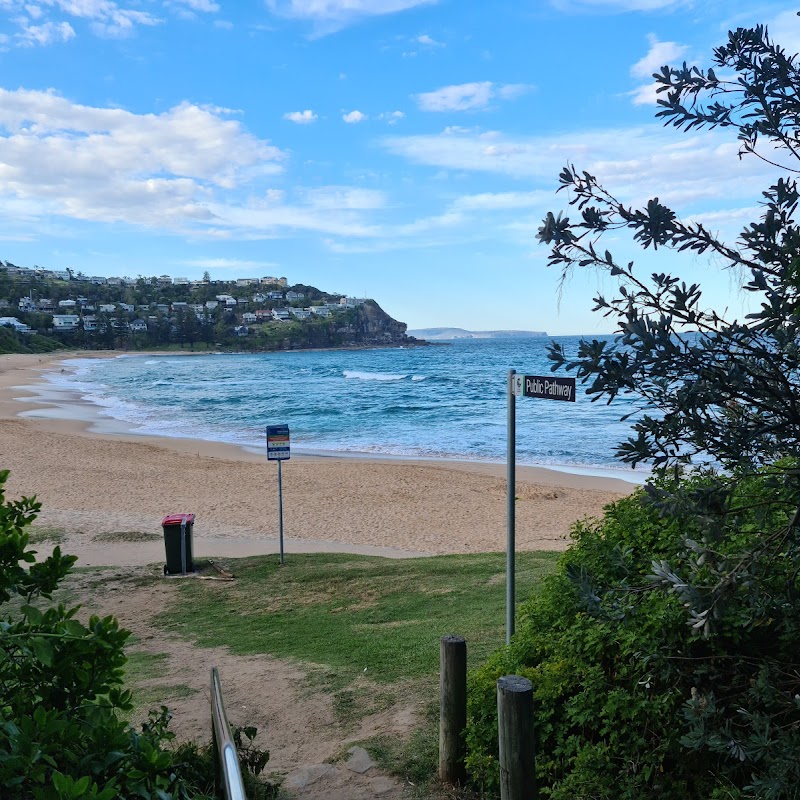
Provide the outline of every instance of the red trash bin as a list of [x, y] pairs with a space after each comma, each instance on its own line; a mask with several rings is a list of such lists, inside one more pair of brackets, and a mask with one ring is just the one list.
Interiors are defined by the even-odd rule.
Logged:
[[172, 514], [165, 516], [162, 520], [166, 557], [166, 563], [164, 569], [165, 574], [185, 574], [194, 572], [192, 554], [192, 533], [195, 514]]

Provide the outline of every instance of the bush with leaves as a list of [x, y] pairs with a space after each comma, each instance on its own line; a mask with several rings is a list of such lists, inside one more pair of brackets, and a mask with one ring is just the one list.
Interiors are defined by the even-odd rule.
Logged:
[[[111, 616], [79, 621], [79, 607], [46, 604], [77, 559], [56, 549], [47, 559], [37, 561], [26, 530], [41, 508], [32, 498], [6, 502], [4, 487], [9, 471], [0, 471], [0, 783], [3, 799], [64, 800], [69, 797], [102, 800], [123, 797], [164, 800], [212, 797], [213, 771], [203, 767], [209, 760], [208, 753], [197, 759], [198, 748], [171, 750], [164, 746], [174, 738], [168, 730], [169, 711], [163, 706], [137, 732], [123, 720], [132, 707], [130, 691], [123, 689], [124, 644], [130, 635]], [[269, 754], [252, 751], [250, 772], [260, 772]]]
[[[479, 783], [496, 782], [492, 738], [495, 676], [519, 671], [533, 677], [537, 692], [538, 767], [546, 797], [785, 798], [800, 797], [800, 529], [800, 229], [795, 221], [800, 195], [794, 175], [800, 170], [800, 72], [799, 60], [771, 41], [765, 27], [735, 30], [714, 54], [715, 69], [665, 67], [654, 76], [661, 96], [659, 116], [679, 129], [731, 128], [739, 134], [741, 157], [760, 157], [782, 173], [764, 194], [762, 215], [728, 245], [698, 223], [686, 223], [655, 197], [642, 208], [626, 207], [592, 175], [568, 165], [559, 178], [577, 217], [549, 213], [538, 235], [551, 249], [550, 261], [567, 275], [574, 269], [601, 269], [620, 282], [616, 297], [596, 297], [596, 309], [617, 324], [614, 341], [582, 341], [574, 358], [557, 342], [549, 346], [553, 367], [575, 371], [594, 400], [628, 396], [639, 400], [631, 437], [617, 448], [622, 462], [653, 464], [656, 478], [636, 496], [612, 506], [603, 522], [576, 528], [576, 541], [540, 597], [527, 607], [516, 640], [474, 679], [482, 694], [472, 700], [469, 762]], [[625, 229], [643, 249], [710, 254], [740, 275], [756, 310], [741, 322], [705, 308], [700, 286], [666, 273], [641, 274], [632, 262], [620, 262], [598, 242]]]

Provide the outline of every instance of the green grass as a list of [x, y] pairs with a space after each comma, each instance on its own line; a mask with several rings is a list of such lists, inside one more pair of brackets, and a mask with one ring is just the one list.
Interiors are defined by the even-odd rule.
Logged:
[[[505, 554], [458, 555], [402, 560], [335, 554], [290, 555], [282, 568], [274, 556], [238, 560], [234, 570], [238, 579], [231, 583], [182, 581], [178, 601], [155, 619], [159, 625], [193, 639], [203, 646], [227, 645], [236, 654], [266, 654], [329, 666], [338, 692], [360, 674], [375, 683], [393, 683], [437, 674], [440, 636], [450, 633], [466, 636], [470, 667], [477, 666], [504, 641], [505, 609]], [[540, 579], [554, 567], [557, 553], [522, 553], [517, 556], [517, 589], [519, 602], [528, 596]]]
[[66, 539], [66, 535], [64, 531], [60, 529], [41, 526], [32, 526], [27, 529], [30, 545], [36, 545], [45, 544], [58, 545], [62, 544]]
[[139, 543], [161, 539], [162, 535], [157, 533], [137, 531], [124, 531], [120, 532], [107, 532], [98, 534], [93, 537], [93, 541], [102, 543], [106, 542], [110, 543], [125, 542]]
[[133, 717], [141, 716], [151, 709], [156, 708], [163, 704], [169, 706], [171, 700], [181, 699], [197, 694], [198, 690], [184, 684], [151, 683], [163, 672], [168, 658], [167, 654], [159, 654], [138, 650], [128, 649], [126, 653], [128, 660], [125, 666], [125, 686], [132, 691], [134, 706]]

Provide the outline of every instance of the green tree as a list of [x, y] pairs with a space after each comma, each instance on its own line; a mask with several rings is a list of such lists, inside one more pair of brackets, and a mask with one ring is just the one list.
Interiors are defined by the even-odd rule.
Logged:
[[[764, 26], [730, 32], [726, 44], [716, 49], [712, 69], [665, 67], [654, 76], [661, 96], [658, 116], [678, 129], [729, 128], [739, 136], [741, 157], [760, 157], [777, 168], [776, 181], [763, 193], [762, 214], [743, 231], [735, 244], [724, 242], [700, 223], [685, 223], [655, 196], [642, 209], [625, 206], [592, 175], [568, 164], [561, 173], [559, 190], [567, 193], [575, 216], [548, 213], [538, 239], [551, 247], [550, 262], [568, 275], [573, 269], [601, 269], [619, 281], [618, 295], [596, 298], [596, 310], [614, 322], [618, 333], [613, 341], [582, 341], [574, 355], [558, 342], [549, 346], [553, 369], [574, 370], [594, 400], [631, 396], [639, 403], [630, 438], [619, 445], [617, 455], [624, 463], [652, 463], [657, 477], [632, 499], [615, 505], [601, 524], [577, 528], [577, 539], [549, 588], [526, 608], [518, 637], [481, 678], [494, 677], [497, 671], [528, 671], [539, 683], [539, 771], [549, 797], [698, 798], [795, 798], [800, 784], [800, 512], [800, 408], [797, 401], [800, 372], [800, 229], [795, 221], [800, 196], [794, 176], [800, 169], [800, 71], [797, 59], [771, 41]], [[645, 275], [631, 262], [619, 260], [599, 242], [624, 230], [644, 249], [710, 254], [740, 276], [756, 310], [742, 321], [705, 308], [700, 287], [663, 271]], [[488, 781], [492, 760], [486, 693], [472, 710], [472, 767]]]

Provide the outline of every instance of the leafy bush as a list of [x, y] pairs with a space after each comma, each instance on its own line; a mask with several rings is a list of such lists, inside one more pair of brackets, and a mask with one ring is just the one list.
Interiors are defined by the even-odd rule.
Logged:
[[[783, 462], [752, 477], [727, 479], [728, 503], [702, 518], [681, 515], [674, 498], [696, 497], [719, 487], [719, 476], [663, 478], [610, 506], [603, 520], [577, 524], [574, 542], [538, 595], [523, 607], [517, 637], [471, 677], [467, 764], [474, 781], [489, 794], [498, 789], [496, 679], [504, 674], [522, 674], [534, 682], [537, 764], [542, 796], [563, 800], [578, 798], [780, 798], [797, 796], [800, 779], [800, 673], [796, 656], [800, 645], [800, 557], [793, 523], [800, 471]], [[780, 532], [785, 544], [777, 550], [764, 546], [764, 530]], [[713, 627], [688, 610], [711, 601]], [[720, 581], [726, 586], [718, 601], [711, 600]]]
[[[190, 746], [171, 751], [164, 746], [174, 738], [168, 730], [169, 711], [163, 706], [137, 732], [125, 722], [124, 715], [132, 708], [130, 692], [123, 688], [124, 645], [130, 633], [120, 628], [115, 618], [91, 616], [87, 622], [78, 621], [79, 607], [49, 606], [41, 600], [49, 600], [74, 563], [76, 557], [63, 555], [57, 546], [49, 557], [37, 562], [25, 529], [35, 519], [41, 504], [30, 498], [6, 502], [4, 488], [9, 472], [0, 470], [0, 701], [0, 783], [4, 800], [60, 800], [68, 798], [93, 798], [97, 800], [125, 797], [160, 800], [210, 797], [213, 793], [213, 770], [201, 769], [202, 759], [187, 757], [202, 752]], [[256, 774], [264, 767], [268, 754], [248, 748], [248, 765]], [[250, 739], [254, 729], [246, 729]]]

